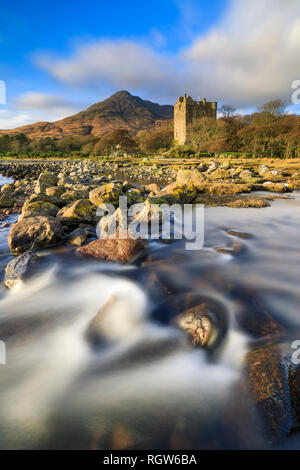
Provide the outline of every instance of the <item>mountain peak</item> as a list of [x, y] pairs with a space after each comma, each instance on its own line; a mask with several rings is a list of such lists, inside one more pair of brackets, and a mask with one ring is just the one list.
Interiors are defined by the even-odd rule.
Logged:
[[125, 97], [130, 96], [130, 97], [134, 95], [131, 95], [131, 93], [125, 90], [120, 90], [122, 91], [115, 92], [111, 97], [111, 98], [117, 96], [121, 96], [119, 97], [123, 96]]

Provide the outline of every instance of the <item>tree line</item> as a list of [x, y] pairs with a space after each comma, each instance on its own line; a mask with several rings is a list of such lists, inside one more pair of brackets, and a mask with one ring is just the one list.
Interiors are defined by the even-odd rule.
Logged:
[[256, 112], [243, 116], [237, 113], [234, 107], [230, 105], [223, 105], [219, 111], [220, 117], [216, 120], [204, 117], [193, 122], [188, 128], [188, 135], [189, 139], [187, 145], [174, 147], [173, 126], [173, 121], [160, 122], [152, 128], [140, 131], [134, 136], [126, 129], [116, 129], [99, 138], [91, 135], [83, 136], [67, 136], [59, 139], [48, 137], [36, 139], [31, 139], [23, 133], [11, 135], [7, 134], [0, 136], [0, 156], [38, 157], [91, 156], [126, 155], [151, 155], [155, 154], [184, 155], [192, 154], [237, 152], [254, 156], [288, 158], [300, 158], [300, 116], [292, 114], [287, 114], [285, 104], [280, 100], [274, 100], [259, 107]]
[[239, 115], [233, 106], [229, 105], [224, 106], [219, 110], [222, 117], [216, 120], [206, 118], [193, 122], [189, 129], [190, 142], [193, 149], [197, 152], [205, 151], [210, 152], [237, 152], [249, 154], [253, 156], [288, 158], [300, 158], [300, 116], [287, 113], [285, 103], [280, 100], [273, 100], [259, 107], [256, 112], [246, 115]]

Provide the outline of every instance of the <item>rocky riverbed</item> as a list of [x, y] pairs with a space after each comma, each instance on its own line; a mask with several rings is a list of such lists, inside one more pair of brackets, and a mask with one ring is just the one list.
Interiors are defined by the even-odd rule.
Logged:
[[[300, 336], [298, 281], [300, 276], [298, 241], [300, 197], [289, 177], [280, 173], [271, 176], [265, 166], [259, 169], [260, 174], [229, 174], [230, 168], [212, 163], [198, 169], [164, 167], [162, 175], [149, 174], [149, 168], [114, 168], [94, 162], [54, 162], [1, 162], [0, 172], [6, 176], [1, 182], [0, 262], [2, 281], [0, 292], [0, 337], [7, 347], [7, 366], [1, 366], [0, 387], [3, 394], [0, 407], [1, 447], [6, 448], [258, 448], [299, 447], [300, 405], [300, 368], [293, 360], [293, 344]], [[120, 226], [123, 215], [117, 207], [119, 195], [126, 195], [130, 204], [142, 203], [142, 217], [148, 219], [148, 205], [196, 203], [222, 204], [230, 207], [206, 207], [205, 212], [205, 244], [202, 250], [186, 251], [184, 240], [98, 240], [95, 228], [101, 220], [96, 212], [99, 204], [111, 204], [117, 209], [113, 217]]]

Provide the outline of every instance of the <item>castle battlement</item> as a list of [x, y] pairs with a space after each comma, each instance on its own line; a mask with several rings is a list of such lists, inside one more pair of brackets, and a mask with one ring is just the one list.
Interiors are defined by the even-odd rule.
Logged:
[[193, 100], [190, 95], [188, 98], [185, 92], [184, 96], [180, 97], [174, 106], [174, 140], [179, 144], [184, 144], [188, 142], [188, 125], [194, 121], [200, 118], [204, 117], [208, 117], [216, 119], [217, 115], [217, 102], [208, 102], [205, 97], [202, 100], [198, 101]]

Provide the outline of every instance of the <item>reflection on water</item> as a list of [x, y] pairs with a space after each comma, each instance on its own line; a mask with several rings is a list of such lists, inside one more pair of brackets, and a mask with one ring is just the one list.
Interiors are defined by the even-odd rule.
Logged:
[[[297, 337], [300, 325], [298, 288], [300, 271], [299, 237], [300, 223], [299, 216], [300, 198], [297, 194], [295, 200], [277, 200], [268, 209], [248, 209], [208, 208], [205, 213], [205, 248], [198, 252], [184, 250], [184, 242], [179, 241], [166, 245], [152, 244], [147, 256], [137, 266], [129, 267], [78, 259], [69, 248], [44, 252], [42, 268], [39, 274], [14, 291], [0, 291], [0, 339], [6, 340], [8, 365], [0, 367], [0, 444], [2, 448], [240, 448], [267, 447], [271, 444], [265, 439], [260, 417], [254, 413], [250, 396], [245, 393], [243, 375], [245, 353], [250, 349], [277, 341], [283, 335], [288, 340]], [[211, 299], [218, 305], [217, 315], [222, 339], [218, 348], [211, 351], [193, 349], [187, 342], [184, 334], [174, 327], [172, 320], [177, 310], [181, 309], [181, 301], [191, 295]], [[103, 328], [103, 341], [96, 345], [89, 343], [86, 332], [99, 309], [113, 295], [122, 300]], [[215, 252], [214, 247], [231, 247], [233, 243], [240, 245], [236, 256]], [[8, 260], [10, 256], [4, 239], [7, 234], [0, 231], [2, 257]], [[251, 237], [245, 240], [227, 234], [228, 229], [249, 233]], [[299, 445], [299, 440], [293, 435], [293, 446]]]

